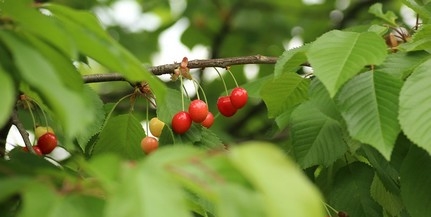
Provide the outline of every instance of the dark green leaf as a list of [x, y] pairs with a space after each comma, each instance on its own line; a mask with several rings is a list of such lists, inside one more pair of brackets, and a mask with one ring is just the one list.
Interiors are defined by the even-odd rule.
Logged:
[[400, 173], [401, 191], [401, 196], [405, 206], [409, 214], [413, 217], [420, 217], [427, 216], [431, 215], [431, 201], [429, 195], [431, 195], [431, 185], [428, 184], [431, 182], [431, 174], [428, 172], [431, 171], [431, 158], [428, 152], [416, 146], [411, 146], [409, 151], [407, 155], [402, 164]]
[[14, 83], [12, 79], [9, 74], [5, 71], [4, 70], [0, 64], [0, 97], [1, 101], [0, 112], [0, 126], [3, 126], [8, 120], [12, 112], [16, 98], [16, 91]]
[[359, 162], [355, 162], [346, 166], [338, 171], [335, 177], [335, 181], [332, 190], [329, 195], [329, 201], [331, 206], [338, 210], [346, 211], [350, 216], [355, 217], [365, 216], [370, 217], [380, 217], [382, 214], [382, 209], [372, 198], [370, 194], [370, 189], [374, 174], [372, 168], [365, 164]]
[[404, 209], [403, 204], [400, 197], [389, 192], [378, 177], [379, 176], [374, 176], [371, 186], [370, 190], [372, 198], [383, 207], [383, 209], [387, 211], [391, 216], [398, 216], [398, 214]]

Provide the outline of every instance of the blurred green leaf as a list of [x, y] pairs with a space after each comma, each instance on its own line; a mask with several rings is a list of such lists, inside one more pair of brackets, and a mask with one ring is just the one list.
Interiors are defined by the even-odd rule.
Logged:
[[322, 35], [314, 42], [311, 45], [307, 52], [308, 59], [314, 70], [314, 73], [325, 86], [332, 98], [336, 94], [343, 84], [359, 72], [365, 65], [377, 65], [383, 62], [387, 54], [386, 45], [383, 39], [374, 32], [354, 33], [356, 32], [345, 32], [337, 30], [333, 30]]
[[373, 14], [377, 17], [382, 19], [388, 23], [394, 26], [398, 26], [397, 25], [396, 21], [398, 17], [391, 11], [387, 11], [386, 13], [383, 13], [382, 6], [383, 6], [382, 3], [375, 3], [369, 8], [369, 12]]
[[233, 164], [252, 184], [262, 195], [263, 204], [266, 214], [271, 217], [292, 215], [297, 217], [320, 216], [324, 216], [322, 200], [321, 196], [317, 189], [313, 186], [302, 172], [298, 169], [296, 165], [292, 162], [278, 149], [271, 144], [263, 142], [249, 142], [241, 145], [230, 150], [230, 159]]
[[113, 153], [128, 159], [138, 159], [144, 156], [143, 152], [140, 145], [141, 140], [145, 137], [145, 133], [142, 126], [138, 120], [134, 117], [132, 113], [128, 113], [113, 117], [109, 119], [106, 125], [99, 134], [99, 138], [94, 147], [91, 154], [95, 155], [103, 153]]
[[13, 80], [8, 73], [9, 72], [4, 71], [4, 70], [0, 64], [0, 98], [2, 102], [2, 104], [0, 107], [0, 126], [3, 126], [8, 120], [12, 112], [17, 95], [15, 87]]
[[93, 121], [93, 107], [86, 102], [82, 97], [82, 92], [73, 91], [65, 87], [51, 63], [46, 59], [26, 41], [22, 40], [18, 35], [11, 32], [1, 31], [0, 36], [12, 52], [15, 64], [19, 70], [20, 75], [23, 81], [27, 83], [39, 93], [54, 112], [61, 122], [67, 136], [71, 136], [75, 135], [83, 130], [83, 128]]

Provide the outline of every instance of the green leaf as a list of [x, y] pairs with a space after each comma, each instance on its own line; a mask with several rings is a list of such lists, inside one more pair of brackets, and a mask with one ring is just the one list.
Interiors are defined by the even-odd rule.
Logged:
[[429, 91], [425, 91], [431, 86], [431, 71], [429, 70], [431, 66], [431, 60], [428, 60], [416, 68], [412, 74], [408, 77], [403, 86], [400, 93], [399, 106], [399, 119], [402, 129], [409, 139], [411, 140], [419, 146], [431, 153], [431, 146], [429, 141], [431, 141], [431, 134], [429, 133], [431, 130], [431, 113], [428, 107], [426, 105], [431, 105], [431, 94]]
[[15, 64], [19, 71], [22, 80], [32, 87], [41, 95], [48, 105], [55, 113], [63, 125], [65, 133], [68, 137], [75, 135], [85, 129], [86, 126], [93, 121], [93, 107], [86, 101], [82, 97], [82, 93], [68, 89], [63, 83], [52, 65], [36, 50], [25, 41], [21, 39], [18, 35], [11, 32], [1, 31], [0, 36], [12, 52]]
[[195, 145], [196, 145], [203, 148], [211, 150], [219, 148], [223, 149], [224, 147], [223, 143], [222, 142], [215, 133], [208, 129], [204, 127], [201, 127], [201, 140], [196, 143]]
[[314, 74], [319, 78], [328, 90], [331, 97], [335, 95], [343, 84], [362, 70], [365, 65], [377, 65], [383, 62], [387, 54], [385, 41], [375, 33], [371, 32], [358, 33], [352, 32], [343, 32], [338, 30], [334, 30], [324, 34], [311, 44], [311, 46], [307, 54], [309, 61], [314, 70]]
[[328, 92], [327, 90], [320, 80], [316, 78], [314, 78], [311, 82], [309, 89], [309, 97], [313, 102], [317, 109], [319, 109], [322, 113], [331, 118], [335, 120], [337, 120], [341, 122], [343, 120], [334, 100], [330, 97]]
[[3, 176], [1, 180], [0, 178], [0, 201], [4, 201], [11, 196], [15, 195], [21, 191], [26, 185], [31, 184], [32, 181], [33, 183], [33, 180], [25, 177], [13, 177], [3, 178]]
[[374, 3], [369, 9], [369, 13], [373, 14], [377, 17], [382, 19], [393, 26], [398, 26], [396, 22], [396, 20], [398, 17], [391, 11], [389, 11], [385, 13], [383, 13], [382, 8], [382, 3]]
[[431, 181], [431, 174], [427, 171], [431, 171], [431, 158], [428, 152], [416, 146], [411, 146], [409, 151], [407, 155], [402, 164], [401, 170], [400, 172], [401, 196], [405, 206], [411, 217], [416, 217], [431, 216], [431, 200], [428, 198], [431, 193], [431, 185], [429, 184]]
[[285, 51], [278, 59], [274, 69], [274, 77], [278, 77], [284, 73], [293, 72], [295, 72], [302, 66], [300, 65], [306, 63], [307, 59], [305, 52], [308, 50], [309, 46], [308, 44], [303, 46]]
[[323, 165], [328, 166], [340, 157], [346, 152], [348, 147], [344, 140], [342, 127], [338, 121], [331, 118], [318, 109], [314, 101], [308, 101], [297, 107], [292, 113], [290, 122], [291, 124], [291, 136], [294, 156], [303, 169], [315, 165], [323, 164]]
[[286, 110], [293, 107], [307, 99], [309, 80], [301, 77], [295, 73], [284, 73], [284, 74], [270, 81], [263, 86], [261, 91], [261, 95], [268, 109], [268, 116], [273, 118], [284, 112]]
[[248, 217], [258, 217], [265, 216], [264, 211], [262, 206], [263, 202], [261, 195], [245, 187], [240, 185], [235, 185], [229, 184], [222, 187], [219, 191], [220, 196], [218, 202], [216, 206], [218, 216], [229, 217], [247, 216]]
[[373, 199], [370, 194], [370, 189], [374, 174], [372, 168], [365, 164], [359, 162], [355, 162], [344, 167], [338, 171], [334, 179], [335, 181], [329, 196], [329, 201], [331, 206], [338, 210], [347, 212], [351, 216], [355, 216], [380, 217], [382, 213], [382, 209]]
[[84, 95], [83, 97], [87, 98], [92, 103], [95, 110], [94, 116], [95, 120], [90, 124], [87, 126], [85, 131], [77, 135], [77, 141], [82, 150], [86, 150], [86, 147], [91, 138], [95, 135], [100, 131], [105, 119], [105, 112], [103, 107], [103, 103], [99, 96], [92, 88], [88, 86], [84, 86]]
[[262, 193], [263, 205], [267, 215], [265, 215], [270, 217], [281, 216], [289, 216], [304, 217], [313, 216], [315, 217], [324, 216], [321, 196], [317, 189], [296, 166], [293, 162], [288, 159], [281, 151], [271, 144], [260, 142], [249, 142], [233, 148], [230, 151], [230, 159], [233, 164], [252, 184], [258, 191]]
[[418, 66], [430, 58], [429, 53], [422, 51], [417, 51], [415, 52], [399, 52], [388, 55], [384, 62], [380, 65], [376, 67], [376, 71], [384, 72], [393, 76], [400, 79], [404, 79], [411, 74], [412, 71]]
[[424, 50], [428, 52], [429, 54], [431, 51], [431, 38], [430, 40], [429, 36], [431, 33], [431, 25], [430, 25], [425, 24], [420, 26], [420, 27], [412, 37], [407, 43], [404, 43], [399, 46], [399, 49], [405, 51], [411, 51]]
[[115, 153], [125, 158], [130, 159], [138, 159], [144, 156], [143, 152], [140, 145], [141, 140], [145, 137], [145, 133], [142, 126], [138, 120], [134, 117], [132, 113], [129, 113], [113, 117], [109, 120], [104, 128], [99, 135], [99, 139], [94, 146], [92, 154], [111, 153]]
[[77, 11], [60, 5], [48, 4], [44, 6], [53, 13], [53, 16], [60, 20], [63, 26], [68, 32], [74, 40], [79, 51], [97, 61], [108, 68], [114, 71], [123, 74], [130, 82], [139, 82], [143, 81], [148, 82], [154, 94], [160, 99], [164, 98], [166, 88], [163, 83], [146, 69], [140, 61], [129, 52], [110, 37], [104, 29], [103, 29], [94, 15], [88, 12], [82, 11]]
[[74, 58], [77, 54], [77, 51], [74, 45], [74, 43], [69, 34], [65, 30], [59, 21], [50, 16], [43, 15], [37, 8], [31, 6], [31, 1], [16, 0], [18, 1], [8, 1], [2, 2], [2, 12], [13, 19], [18, 24], [21, 31], [27, 31], [35, 35], [56, 48], [60, 50], [62, 54], [70, 58]]
[[388, 192], [378, 176], [374, 176], [371, 186], [370, 190], [371, 196], [374, 200], [382, 206], [384, 210], [385, 210], [392, 216], [398, 216], [399, 214], [403, 209], [403, 202], [402, 202], [400, 197], [395, 195], [390, 192]]
[[105, 201], [103, 198], [98, 198], [85, 195], [73, 194], [68, 195], [62, 199], [61, 203], [53, 216], [72, 217], [89, 217], [102, 216], [104, 215]]
[[10, 76], [0, 65], [0, 98], [2, 102], [1, 101], [0, 112], [0, 126], [3, 126], [8, 120], [12, 112], [16, 98], [16, 91], [14, 83], [11, 77]]
[[118, 187], [113, 191], [111, 196], [107, 200], [107, 205], [105, 211], [105, 215], [108, 217], [121, 217], [140, 216], [144, 217], [161, 216], [191, 217], [191, 215], [188, 211], [183, 189], [160, 169], [148, 164], [139, 164], [134, 168], [124, 168], [122, 171], [122, 175]]
[[[33, 217], [36, 215], [48, 217], [56, 217], [58, 213], [57, 213], [61, 203], [61, 196], [54, 191], [54, 189], [50, 188], [48, 185], [37, 182], [33, 182], [31, 185], [27, 185], [22, 190], [22, 208], [20, 212], [20, 217]], [[43, 195], [43, 199], [41, 199], [41, 195]]]
[[349, 133], [353, 138], [370, 145], [374, 147], [381, 152], [386, 159], [389, 159], [396, 139], [400, 131], [400, 127], [397, 119], [398, 115], [398, 98], [402, 83], [399, 79], [393, 77], [383, 72], [376, 71], [374, 72], [365, 72], [355, 77], [346, 83], [337, 96], [336, 100], [342, 115], [346, 122]]

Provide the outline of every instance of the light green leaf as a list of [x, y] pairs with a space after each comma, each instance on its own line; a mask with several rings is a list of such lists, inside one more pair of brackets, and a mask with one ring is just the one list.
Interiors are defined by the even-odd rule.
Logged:
[[388, 55], [384, 62], [380, 65], [376, 67], [376, 71], [380, 71], [391, 75], [403, 80], [410, 75], [413, 70], [418, 66], [427, 60], [431, 58], [428, 52], [421, 51], [417, 51], [415, 52], [398, 52]]
[[383, 13], [382, 7], [382, 3], [376, 3], [370, 7], [369, 10], [370, 13], [375, 15], [377, 17], [382, 19], [388, 23], [394, 26], [398, 26], [396, 22], [396, 20], [398, 17], [391, 11], [389, 11], [385, 13]]
[[429, 25], [423, 24], [425, 25], [421, 25], [419, 29], [415, 32], [410, 40], [406, 43], [401, 44], [399, 47], [400, 50], [406, 51], [410, 51], [425, 50], [429, 53], [431, 52], [431, 38], [430, 40], [429, 36], [431, 33], [431, 25], [427, 24]]
[[118, 186], [107, 200], [107, 205], [105, 211], [105, 217], [122, 217], [139, 216], [143, 217], [166, 216], [187, 217], [191, 217], [191, 215], [188, 211], [183, 189], [159, 168], [146, 164], [140, 164], [133, 168], [124, 168], [122, 171], [122, 176]]
[[300, 65], [306, 63], [307, 59], [305, 53], [309, 47], [309, 45], [308, 44], [303, 46], [285, 51], [278, 59], [274, 69], [274, 77], [278, 77], [284, 73], [293, 72], [295, 72], [302, 66]]
[[23, 81], [40, 94], [46, 102], [49, 107], [54, 111], [57, 117], [63, 125], [67, 137], [75, 135], [85, 129], [86, 126], [93, 121], [93, 107], [86, 101], [82, 97], [82, 92], [69, 90], [62, 82], [54, 68], [48, 60], [44, 58], [41, 54], [25, 41], [21, 39], [18, 35], [11, 32], [1, 31], [0, 36], [9, 48], [13, 55], [14, 61], [19, 71], [19, 74]]
[[416, 217], [431, 216], [431, 201], [429, 195], [431, 195], [431, 185], [429, 184], [431, 180], [431, 173], [428, 172], [431, 171], [431, 158], [428, 152], [416, 146], [411, 146], [409, 151], [407, 155], [402, 164], [400, 172], [400, 181], [401, 197], [408, 212], [412, 217]]
[[397, 216], [401, 212], [403, 208], [403, 204], [400, 197], [395, 195], [390, 192], [388, 192], [378, 176], [374, 176], [370, 189], [371, 197], [378, 203], [392, 216]]
[[92, 154], [109, 153], [115, 153], [125, 158], [130, 159], [137, 159], [143, 157], [144, 155], [140, 145], [141, 140], [145, 137], [145, 133], [142, 126], [138, 120], [134, 117], [132, 113], [128, 113], [111, 118], [103, 129], [99, 135], [99, 139], [94, 146]]
[[143, 81], [148, 82], [154, 94], [160, 99], [164, 98], [166, 86], [155, 76], [148, 71], [139, 60], [109, 36], [103, 29], [94, 15], [88, 12], [82, 11], [77, 11], [60, 5], [52, 4], [48, 4], [44, 6], [53, 13], [53, 16], [61, 21], [63, 26], [68, 32], [73, 39], [80, 52], [92, 58], [113, 71], [123, 74], [130, 82], [139, 82]]
[[[56, 213], [60, 210], [58, 210], [62, 201], [61, 196], [54, 191], [54, 190], [47, 185], [36, 182], [30, 185], [25, 186], [22, 190], [22, 208], [19, 216], [24, 217], [33, 217], [37, 216], [37, 217], [41, 216], [48, 217], [57, 217]], [[41, 199], [41, 195], [43, 195], [43, 199]]]
[[375, 33], [371, 32], [358, 33], [352, 32], [344, 32], [337, 30], [333, 30], [321, 36], [313, 43], [308, 51], [307, 56], [316, 76], [320, 79], [327, 89], [331, 97], [335, 95], [344, 83], [362, 70], [367, 65], [374, 65], [382, 63], [387, 54], [386, 45], [383, 39]]
[[402, 129], [409, 139], [411, 140], [419, 146], [431, 153], [431, 147], [430, 143], [431, 139], [431, 112], [428, 106], [424, 105], [431, 105], [431, 93], [427, 91], [431, 84], [431, 71], [429, 70], [431, 66], [431, 60], [428, 60], [416, 68], [412, 74], [407, 79], [400, 92], [399, 107], [399, 119]]
[[382, 209], [372, 198], [370, 194], [370, 189], [374, 174], [373, 169], [364, 163], [354, 162], [340, 169], [337, 173], [334, 179], [335, 180], [329, 195], [329, 201], [331, 206], [338, 210], [347, 212], [349, 216], [356, 217], [354, 216], [380, 217], [382, 214]]
[[56, 217], [60, 216], [65, 217], [88, 217], [103, 216], [104, 212], [105, 203], [105, 199], [88, 196], [86, 195], [72, 194], [64, 197], [58, 207], [55, 211], [57, 211], [51, 216]]
[[230, 159], [234, 166], [239, 169], [242, 173], [262, 195], [263, 205], [267, 216], [271, 217], [284, 216], [307, 217], [311, 216], [316, 217], [325, 216], [323, 209], [321, 196], [317, 189], [297, 167], [297, 166], [284, 155], [283, 152], [271, 144], [260, 142], [249, 142], [233, 148], [230, 151]]
[[11, 77], [10, 76], [0, 65], [0, 97], [1, 101], [0, 112], [0, 126], [3, 126], [8, 120], [12, 112], [16, 98], [16, 91], [14, 83]]
[[336, 100], [342, 115], [345, 120], [350, 135], [354, 138], [364, 143], [369, 144], [379, 150], [386, 159], [389, 159], [396, 139], [400, 131], [400, 127], [398, 121], [398, 98], [402, 83], [399, 79], [393, 77], [385, 73], [377, 71], [373, 72], [369, 71], [361, 74], [355, 77], [345, 84], [337, 96]]
[[348, 147], [343, 138], [343, 134], [342, 127], [339, 122], [321, 112], [314, 101], [309, 101], [304, 103], [303, 103], [294, 110], [291, 116], [290, 122], [291, 126], [291, 135], [293, 150], [296, 159], [301, 166], [301, 167], [306, 168], [315, 165], [323, 164], [323, 165], [328, 166], [340, 157], [346, 152]]
[[268, 117], [275, 117], [282, 113], [286, 110], [293, 107], [307, 99], [309, 80], [301, 77], [295, 73], [285, 73], [275, 79], [270, 81], [263, 86], [261, 91], [261, 95], [268, 109]]
[[43, 14], [36, 8], [31, 6], [33, 2], [29, 1], [18, 0], [16, 1], [6, 1], [2, 2], [2, 12], [9, 16], [18, 24], [21, 31], [27, 31], [37, 36], [61, 51], [63, 55], [73, 59], [77, 54], [77, 51], [74, 45], [74, 43], [70, 36], [60, 23], [55, 19], [49, 16]]
[[219, 199], [216, 205], [217, 216], [230, 217], [246, 216], [249, 217], [260, 217], [265, 216], [264, 211], [262, 205], [263, 203], [261, 195], [256, 192], [244, 187], [245, 186], [228, 184], [223, 186], [219, 191]]

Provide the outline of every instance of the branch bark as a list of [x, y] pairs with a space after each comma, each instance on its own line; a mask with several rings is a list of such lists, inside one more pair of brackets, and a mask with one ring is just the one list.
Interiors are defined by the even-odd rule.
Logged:
[[[201, 59], [188, 61], [187, 67], [190, 69], [203, 69], [209, 67], [213, 67], [226, 68], [230, 66], [236, 65], [255, 64], [274, 64], [278, 61], [278, 57], [274, 57], [259, 55], [255, 55], [251, 56], [247, 56], [226, 58], [208, 59]], [[84, 75], [83, 77], [84, 83], [92, 83], [114, 81], [126, 81], [122, 74], [116, 73], [109, 73], [107, 74], [100, 74]], [[180, 66], [180, 63], [175, 63], [169, 64], [149, 67], [149, 71], [155, 75], [172, 74], [174, 70]]]
[[31, 153], [36, 154], [36, 153], [33, 148], [31, 142], [29, 138], [29, 135], [25, 128], [21, 122], [18, 117], [17, 110], [18, 109], [14, 109], [14, 110], [12, 113], [12, 115], [11, 120], [12, 124], [16, 126], [23, 139], [25, 145], [29, 151]]

